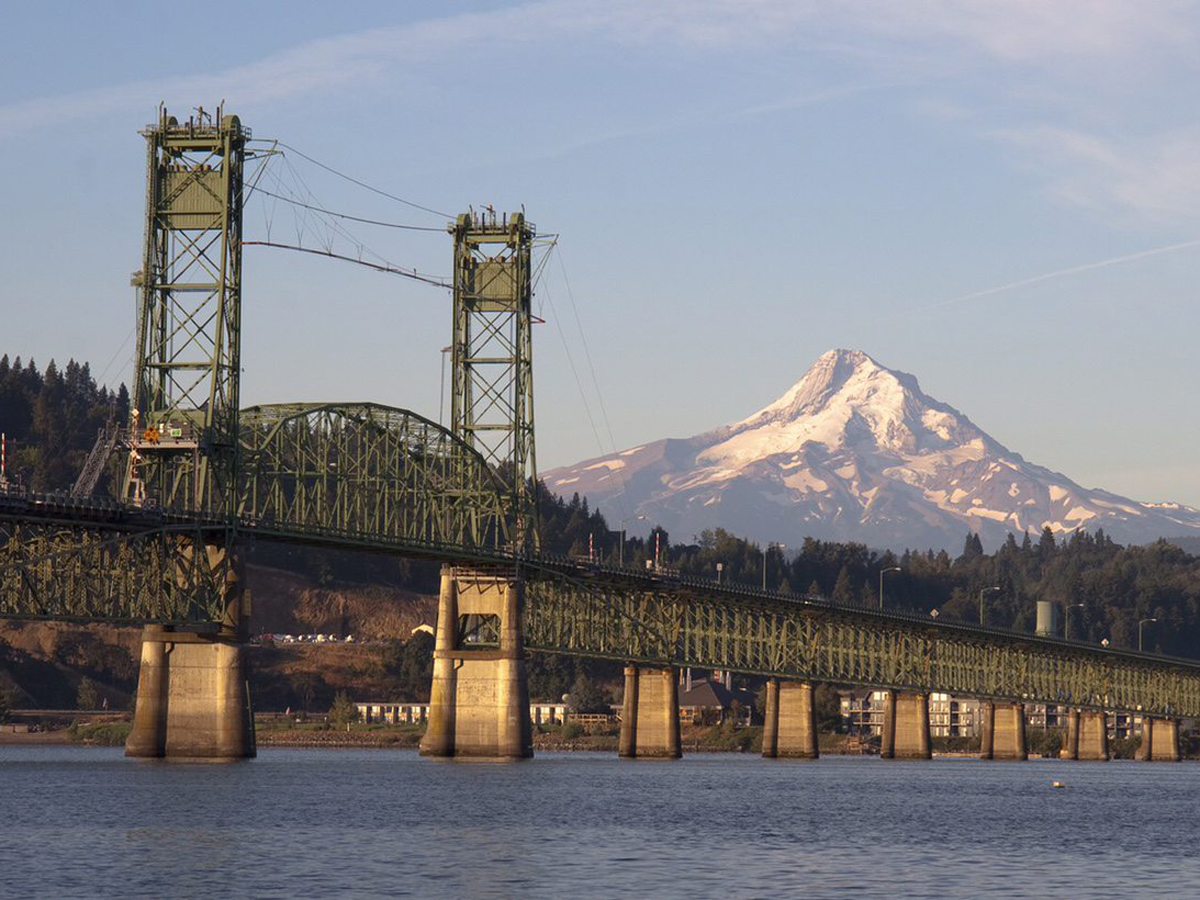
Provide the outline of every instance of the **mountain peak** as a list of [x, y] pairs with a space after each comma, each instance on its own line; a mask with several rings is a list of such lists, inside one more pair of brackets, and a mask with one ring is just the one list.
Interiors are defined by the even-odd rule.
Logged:
[[906, 374], [886, 368], [862, 350], [835, 348], [823, 353], [801, 378], [779, 398], [741, 422], [737, 426], [757, 424], [773, 421], [792, 420], [816, 414], [835, 402], [855, 406], [869, 404], [882, 413], [884, 407], [892, 407], [892, 415], [903, 416], [902, 409], [915, 398], [932, 404], [921, 392], [915, 378]]
[[990, 437], [956, 409], [925, 394], [914, 376], [885, 367], [862, 350], [837, 348], [826, 351], [782, 397], [743, 420], [684, 440], [660, 440], [545, 475], [551, 491], [579, 491], [607, 512], [618, 496], [648, 520], [688, 535], [719, 526], [758, 540], [784, 541], [796, 547], [805, 536], [860, 541], [878, 547], [960, 546], [966, 529], [999, 543], [1007, 533], [1050, 529], [1057, 533], [1100, 527], [1118, 540], [1144, 541], [1167, 535], [1200, 533], [1200, 513], [1178, 506], [1144, 504], [1098, 490], [1086, 490], [1064, 476], [1028, 462]]

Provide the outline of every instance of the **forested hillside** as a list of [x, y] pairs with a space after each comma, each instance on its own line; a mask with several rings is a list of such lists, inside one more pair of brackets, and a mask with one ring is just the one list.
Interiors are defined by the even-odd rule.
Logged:
[[[62, 370], [52, 360], [41, 373], [33, 359], [24, 365], [19, 357], [10, 363], [8, 354], [0, 357], [0, 433], [4, 433], [8, 442], [7, 464], [8, 476], [36, 491], [66, 490], [71, 487], [96, 439], [98, 432], [111, 418], [120, 423], [126, 421], [129, 409], [129, 394], [123, 384], [115, 393], [97, 385], [87, 365], [70, 360]], [[108, 486], [102, 481], [100, 491]]]

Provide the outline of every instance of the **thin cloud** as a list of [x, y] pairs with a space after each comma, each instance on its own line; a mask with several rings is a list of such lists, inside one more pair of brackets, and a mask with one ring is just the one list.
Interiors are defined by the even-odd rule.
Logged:
[[1200, 238], [1158, 247], [1080, 265], [1064, 268], [951, 298], [912, 308], [883, 320], [888, 321], [1013, 291], [1043, 283], [1093, 271], [1200, 246]]
[[[327, 92], [346, 91], [384, 78], [399, 68], [443, 62], [456, 51], [482, 47], [556, 46], [569, 39], [596, 38], [631, 46], [670, 44], [698, 51], [758, 52], [783, 45], [792, 51], [843, 45], [851, 55], [885, 43], [905, 45], [904, 52], [937, 57], [954, 48], [967, 59], [982, 53], [1000, 62], [1060, 64], [1065, 58], [1106, 59], [1150, 46], [1188, 46], [1194, 33], [1186, 14], [1196, 9], [1193, 2], [1142, 3], [1123, 0], [916, 0], [900, 4], [890, 0], [675, 0], [597, 4], [568, 0], [545, 0], [492, 11], [462, 14], [311, 41], [258, 61], [217, 72], [133, 82], [0, 105], [0, 135], [11, 138], [63, 123], [146, 109], [149, 98], [194, 103], [196, 99], [226, 97], [243, 106]], [[877, 64], [887, 65], [885, 53]]]
[[1158, 220], [1195, 217], [1200, 206], [1200, 129], [1174, 130], [1144, 138], [1116, 140], [1074, 129], [1037, 125], [995, 132], [995, 137], [1023, 151], [1032, 169], [1044, 178], [1051, 192], [1067, 202], [1103, 211], [1130, 212], [1147, 219]]

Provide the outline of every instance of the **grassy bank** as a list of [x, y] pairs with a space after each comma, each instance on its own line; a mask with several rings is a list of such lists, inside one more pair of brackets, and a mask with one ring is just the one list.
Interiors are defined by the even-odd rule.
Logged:
[[69, 742], [102, 746], [123, 746], [132, 728], [132, 722], [128, 721], [84, 723], [74, 723], [67, 728], [66, 732]]

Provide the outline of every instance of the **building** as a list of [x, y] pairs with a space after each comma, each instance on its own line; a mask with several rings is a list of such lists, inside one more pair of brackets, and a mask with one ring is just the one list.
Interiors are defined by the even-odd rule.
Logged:
[[689, 668], [681, 672], [678, 694], [680, 721], [695, 724], [714, 724], [723, 723], [731, 717], [748, 724], [755, 703], [755, 696], [751, 691], [733, 687], [730, 673], [713, 672], [711, 677], [693, 679]]
[[[982, 721], [981, 710], [985, 701], [936, 692], [929, 695], [930, 732], [932, 737], [972, 737], [979, 734]], [[864, 689], [840, 690], [840, 706], [843, 723], [851, 733], [878, 736], [882, 734], [887, 691]], [[1028, 702], [1025, 709], [1027, 726], [1044, 729], [1067, 728], [1070, 706]], [[1124, 739], [1142, 735], [1142, 716], [1123, 712], [1110, 712], [1106, 715], [1109, 739]]]
[[887, 692], [881, 690], [859, 689], [839, 691], [842, 722], [852, 734], [866, 734], [878, 736], [882, 735], [885, 705]]
[[[366, 723], [407, 724], [419, 724], [427, 721], [429, 712], [429, 703], [393, 701], [391, 702], [355, 702], [360, 720]], [[566, 721], [568, 709], [565, 703], [530, 703], [531, 720], [535, 725], [544, 724], [560, 724]]]
[[930, 734], [935, 737], [970, 737], [978, 734], [981, 702], [973, 698], [958, 698], [946, 693], [930, 693], [929, 700]]

